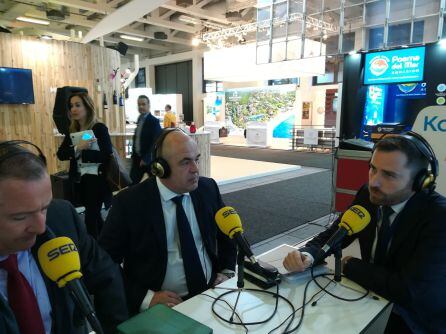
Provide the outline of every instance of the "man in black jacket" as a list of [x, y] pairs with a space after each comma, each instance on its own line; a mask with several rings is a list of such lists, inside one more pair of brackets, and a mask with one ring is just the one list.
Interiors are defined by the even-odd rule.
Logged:
[[151, 161], [151, 155], [152, 147], [161, 131], [160, 121], [150, 113], [150, 99], [145, 95], [139, 96], [137, 101], [138, 105], [138, 110], [140, 114], [138, 118], [137, 125], [133, 138], [132, 164], [130, 174], [133, 184], [139, 183], [146, 172], [149, 173], [149, 168]]
[[234, 243], [218, 229], [214, 217], [216, 212], [224, 206], [218, 187], [213, 179], [198, 176], [199, 155], [196, 143], [179, 129], [169, 129], [161, 135], [155, 145], [152, 169], [156, 176], [121, 192], [116, 196], [99, 239], [100, 244], [116, 262], [123, 263], [125, 285], [129, 310], [130, 314], [136, 314], [152, 305], [160, 303], [170, 306], [174, 306], [186, 298], [191, 297], [224, 280], [235, 269], [236, 251]]
[[66, 288], [60, 288], [46, 277], [42, 271], [37, 258], [37, 250], [47, 239], [44, 234], [48, 229], [57, 237], [64, 236], [72, 239], [78, 250], [83, 276], [82, 280], [90, 294], [94, 295], [96, 313], [106, 333], [114, 333], [116, 326], [128, 317], [122, 280], [119, 268], [88, 233], [73, 207], [66, 201], [52, 199], [51, 183], [43, 159], [15, 143], [5, 142], [0, 144], [0, 334], [42, 334], [46, 333], [65, 334], [87, 334], [87, 327], [85, 321]]
[[[360, 189], [352, 204], [359, 204], [366, 208], [371, 215], [371, 222], [364, 230], [357, 234], [344, 239], [342, 247], [348, 246], [355, 238], [359, 239], [362, 259], [347, 257], [343, 258], [343, 272], [348, 278], [381, 295], [395, 304], [386, 329], [386, 333], [446, 333], [446, 291], [445, 287], [446, 267], [446, 198], [433, 191], [437, 167], [437, 162], [430, 146], [419, 135], [410, 134], [393, 137], [386, 137], [376, 144], [370, 163], [369, 183]], [[290, 271], [301, 271], [312, 264], [314, 256], [338, 228], [339, 219], [327, 230], [318, 235], [301, 249], [291, 253], [284, 260], [285, 267]]]

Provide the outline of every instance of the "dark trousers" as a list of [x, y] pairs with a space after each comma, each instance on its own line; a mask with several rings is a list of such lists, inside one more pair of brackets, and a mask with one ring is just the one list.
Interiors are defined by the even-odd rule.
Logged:
[[391, 312], [386, 328], [384, 333], [387, 334], [411, 334], [413, 333], [406, 324], [405, 322], [401, 316], [393, 312]]
[[140, 182], [146, 172], [150, 178], [150, 176], [151, 176], [149, 168], [149, 166], [140, 166], [141, 159], [138, 155], [134, 154], [133, 156], [132, 154], [132, 163], [130, 173], [130, 177], [132, 181], [132, 185], [138, 184]]
[[111, 191], [109, 189], [105, 179], [102, 175], [98, 175], [84, 174], [81, 178], [79, 186], [81, 202], [85, 207], [85, 222], [88, 233], [96, 240], [101, 230], [104, 222], [101, 215], [102, 204], [105, 203], [106, 207], [110, 204], [112, 195]]

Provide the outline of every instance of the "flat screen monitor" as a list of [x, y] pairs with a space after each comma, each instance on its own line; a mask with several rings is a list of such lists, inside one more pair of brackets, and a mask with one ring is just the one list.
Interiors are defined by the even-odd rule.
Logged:
[[33, 88], [32, 71], [28, 69], [0, 67], [0, 104], [34, 104], [34, 95]]
[[417, 47], [415, 48], [411, 48], [388, 51], [370, 53], [366, 54], [364, 70], [364, 85], [375, 84], [418, 82], [423, 80], [425, 52], [425, 47]]

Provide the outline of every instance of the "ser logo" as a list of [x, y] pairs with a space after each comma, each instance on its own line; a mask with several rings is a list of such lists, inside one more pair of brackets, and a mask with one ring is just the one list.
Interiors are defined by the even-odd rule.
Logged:
[[67, 254], [73, 252], [77, 252], [78, 250], [75, 244], [73, 243], [68, 243], [70, 244], [66, 244], [53, 249], [48, 252], [47, 255], [49, 261], [52, 261], [62, 255]]
[[237, 212], [233, 209], [229, 209], [223, 212], [223, 218], [227, 218], [228, 216], [233, 214], [237, 214]]
[[365, 218], [365, 215], [363, 211], [358, 208], [353, 206], [353, 207], [350, 208], [350, 210], [358, 215], [361, 219]]

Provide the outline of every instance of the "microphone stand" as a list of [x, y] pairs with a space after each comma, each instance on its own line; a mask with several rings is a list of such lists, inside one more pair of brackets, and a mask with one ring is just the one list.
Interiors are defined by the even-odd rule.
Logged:
[[245, 255], [243, 251], [240, 247], [238, 247], [237, 262], [237, 284], [238, 292], [235, 304], [230, 319], [231, 323], [232, 322], [235, 314], [240, 295], [244, 288], [244, 261]]
[[341, 248], [339, 244], [336, 248], [335, 252], [334, 250], [335, 264], [335, 269], [334, 280], [337, 282], [341, 282], [342, 277], [342, 261], [341, 263], [342, 255], [342, 246]]

